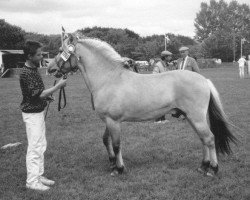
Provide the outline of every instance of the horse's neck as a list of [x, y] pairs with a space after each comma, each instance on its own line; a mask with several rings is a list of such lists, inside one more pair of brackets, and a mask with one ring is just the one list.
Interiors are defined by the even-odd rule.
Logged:
[[117, 64], [111, 60], [107, 59], [101, 55], [100, 55], [96, 52], [93, 53], [92, 48], [90, 51], [89, 49], [85, 47], [81, 47], [80, 49], [79, 47], [79, 55], [80, 59], [79, 63], [79, 67], [82, 73], [86, 83], [90, 91], [90, 92], [94, 93], [98, 91], [102, 86], [107, 84], [112, 80], [119, 78], [120, 72], [121, 74], [122, 69], [114, 65]]

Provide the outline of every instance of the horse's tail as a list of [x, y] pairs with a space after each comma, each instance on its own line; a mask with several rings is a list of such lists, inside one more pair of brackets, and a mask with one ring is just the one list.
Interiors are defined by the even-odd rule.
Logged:
[[230, 142], [232, 142], [236, 144], [237, 140], [232, 134], [228, 128], [228, 124], [229, 124], [226, 116], [223, 110], [223, 107], [220, 99], [219, 94], [212, 82], [208, 79], [207, 79], [210, 90], [210, 99], [208, 109], [209, 118], [210, 122], [210, 128], [215, 138], [215, 144], [216, 150], [219, 154], [219, 152], [223, 154], [230, 154], [232, 151], [230, 147]]

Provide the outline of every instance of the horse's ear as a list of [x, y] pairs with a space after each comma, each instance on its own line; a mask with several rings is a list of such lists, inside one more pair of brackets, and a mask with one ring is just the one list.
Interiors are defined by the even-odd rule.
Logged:
[[79, 38], [78, 38], [76, 34], [70, 34], [68, 35], [69, 37], [68, 43], [71, 44], [76, 44]]
[[74, 39], [74, 36], [71, 34], [69, 34], [69, 42], [72, 43], [73, 43]]
[[77, 31], [74, 33], [77, 39], [78, 40], [82, 38], [84, 38], [84, 36], [82, 32], [78, 31]]

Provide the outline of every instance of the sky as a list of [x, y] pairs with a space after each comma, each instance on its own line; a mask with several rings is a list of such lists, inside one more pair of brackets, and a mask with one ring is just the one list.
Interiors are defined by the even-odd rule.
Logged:
[[[46, 34], [61, 34], [61, 25], [65, 28], [66, 32], [73, 32], [79, 29], [96, 26], [118, 28], [127, 28], [135, 32], [141, 36], [147, 36], [155, 34], [159, 34], [170, 33], [193, 37], [195, 34], [194, 22], [196, 15], [200, 10], [200, 6], [201, 2], [205, 2], [209, 3], [209, 0], [0, 0], [0, 18], [13, 25], [16, 25], [28, 32], [32, 32]], [[250, 0], [238, 0], [239, 3], [245, 3], [250, 5]], [[225, 0], [226, 2], [230, 2], [232, 0]]]

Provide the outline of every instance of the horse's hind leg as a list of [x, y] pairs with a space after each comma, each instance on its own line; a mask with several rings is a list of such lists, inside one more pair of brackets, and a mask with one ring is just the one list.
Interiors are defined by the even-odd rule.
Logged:
[[115, 175], [124, 171], [124, 165], [121, 151], [120, 136], [121, 132], [121, 128], [120, 123], [115, 121], [110, 118], [107, 118], [106, 121], [107, 128], [110, 134], [112, 140], [112, 144], [115, 157], [116, 165], [114, 168], [112, 173], [111, 174], [111, 175]]
[[103, 142], [107, 150], [109, 158], [110, 164], [110, 166], [112, 169], [115, 168], [116, 164], [116, 159], [113, 148], [110, 134], [108, 129], [107, 126], [103, 135]]
[[[197, 133], [203, 145], [203, 160], [201, 166], [199, 169], [199, 171], [205, 172], [203, 173], [209, 176], [210, 176], [214, 175], [212, 173], [216, 174], [218, 171], [218, 164], [216, 152], [215, 147], [215, 143], [214, 136], [209, 127], [206, 117], [205, 113], [204, 115], [198, 116], [187, 116], [188, 120], [189, 121], [191, 125]], [[209, 169], [212, 169], [213, 173], [209, 172]]]

